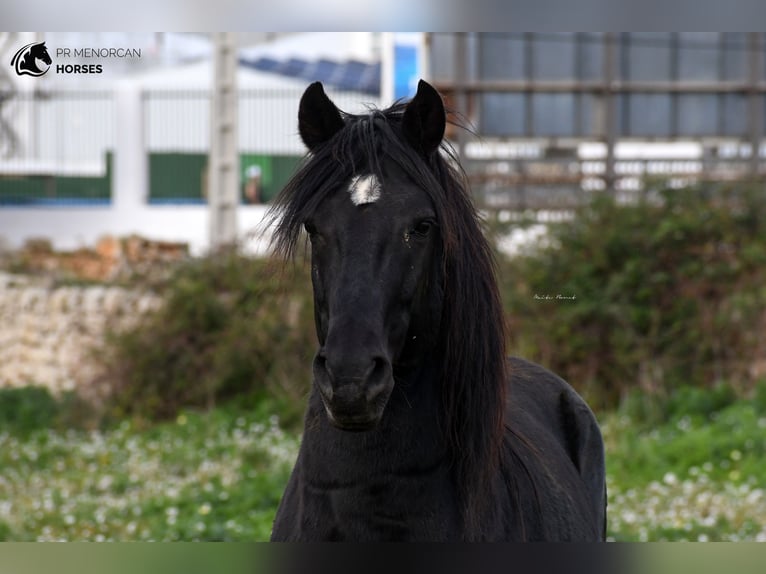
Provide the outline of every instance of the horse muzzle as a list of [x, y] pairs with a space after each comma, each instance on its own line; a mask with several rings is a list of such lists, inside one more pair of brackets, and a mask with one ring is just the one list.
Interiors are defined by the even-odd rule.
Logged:
[[351, 360], [342, 360], [343, 355], [339, 353], [328, 353], [327, 349], [320, 349], [313, 362], [314, 379], [325, 407], [330, 423], [341, 430], [354, 431], [364, 431], [373, 429], [380, 421], [394, 385], [392, 364], [388, 359], [379, 355], [357, 355]]

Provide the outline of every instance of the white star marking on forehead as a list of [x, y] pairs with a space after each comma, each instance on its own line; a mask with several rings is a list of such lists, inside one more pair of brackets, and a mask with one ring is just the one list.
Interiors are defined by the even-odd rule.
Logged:
[[352, 201], [356, 206], [373, 203], [380, 198], [381, 187], [378, 178], [373, 174], [353, 177], [349, 187], [350, 196]]

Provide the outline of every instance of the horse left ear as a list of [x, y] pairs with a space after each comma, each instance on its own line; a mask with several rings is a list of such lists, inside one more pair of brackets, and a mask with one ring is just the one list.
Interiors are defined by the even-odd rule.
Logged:
[[402, 128], [405, 136], [413, 147], [427, 157], [437, 149], [443, 139], [446, 122], [446, 115], [442, 99], [438, 92], [427, 82], [420, 79], [416, 94], [405, 110], [402, 121]]

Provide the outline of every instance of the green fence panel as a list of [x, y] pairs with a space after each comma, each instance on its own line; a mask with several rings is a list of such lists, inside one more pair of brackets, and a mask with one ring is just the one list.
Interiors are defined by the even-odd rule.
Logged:
[[[206, 202], [206, 186], [205, 182], [208, 158], [206, 154], [184, 153], [150, 153], [149, 161], [150, 202], [182, 202]], [[298, 156], [271, 156], [263, 154], [243, 153], [240, 157], [240, 198], [243, 203], [268, 203], [277, 195], [293, 174], [302, 157]], [[247, 187], [253, 184], [253, 179], [257, 179], [256, 201], [253, 200], [253, 189]]]
[[205, 196], [206, 191], [204, 183], [206, 178], [207, 160], [207, 154], [181, 153], [150, 153], [149, 158], [149, 202], [197, 202], [202, 203], [206, 201]]
[[7, 176], [0, 177], [0, 205], [90, 204], [88, 203], [101, 204], [110, 201], [113, 163], [112, 153], [108, 151], [105, 155], [106, 170], [104, 176], [61, 176], [53, 174], [47, 175], [29, 175]]
[[272, 156], [272, 171], [273, 169], [272, 183], [268, 188], [264, 188], [263, 201], [267, 202], [273, 199], [290, 179], [294, 173], [302, 158], [301, 156]]

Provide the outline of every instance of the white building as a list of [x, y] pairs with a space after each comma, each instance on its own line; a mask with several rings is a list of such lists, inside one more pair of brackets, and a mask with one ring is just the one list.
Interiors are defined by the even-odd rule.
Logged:
[[[193, 253], [203, 253], [208, 245], [208, 208], [204, 201], [204, 163], [209, 147], [212, 64], [203, 41], [196, 35], [185, 59], [176, 53], [175, 61], [192, 61], [165, 67], [162, 55], [153, 54], [158, 63], [154, 69], [122, 64], [122, 72], [91, 76], [55, 75], [45, 83], [33, 84], [42, 78], [13, 78], [16, 97], [0, 106], [0, 117], [13, 131], [15, 141], [6, 135], [6, 145], [14, 144], [15, 150], [0, 159], [0, 240], [16, 248], [32, 237], [47, 237], [59, 250], [94, 244], [100, 236], [136, 234], [159, 240], [188, 242]], [[265, 161], [264, 177], [284, 177], [285, 164], [304, 153], [296, 125], [298, 100], [313, 74], [322, 79], [320, 63], [352, 61], [374, 66], [380, 59], [377, 35], [365, 33], [309, 33], [279, 36], [272, 41], [241, 49], [237, 80], [239, 94], [239, 147], [245, 173], [248, 161]], [[345, 111], [360, 111], [365, 104], [379, 104], [377, 94], [329, 90], [329, 94]], [[291, 77], [259, 70], [243, 63], [260, 61], [308, 63], [301, 76]], [[267, 208], [263, 205], [239, 205], [238, 228], [244, 237], [260, 224]], [[57, 35], [45, 40], [55, 64], [55, 49], [61, 45], [91, 47], [99, 38]], [[170, 194], [173, 181], [186, 182]], [[131, 36], [125, 34], [121, 41], [130, 44]], [[106, 70], [110, 63], [108, 59], [100, 62]], [[148, 42], [144, 34], [136, 42]], [[33, 195], [21, 193], [33, 188]], [[254, 250], [263, 244], [253, 243]], [[173, 49], [179, 51], [177, 39]]]

